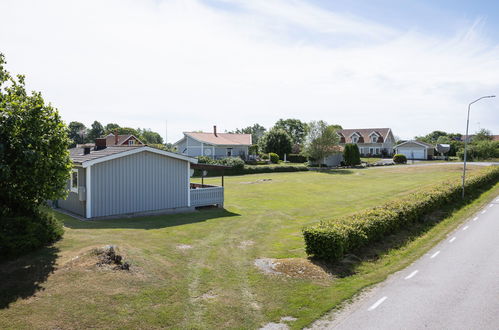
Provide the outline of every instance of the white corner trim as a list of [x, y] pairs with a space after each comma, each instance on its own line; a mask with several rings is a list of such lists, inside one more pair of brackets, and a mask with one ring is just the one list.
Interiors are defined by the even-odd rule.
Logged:
[[86, 194], [86, 218], [91, 218], [92, 216], [92, 205], [91, 186], [91, 166], [86, 167], [86, 190], [85, 188]]
[[191, 163], [187, 162], [187, 195], [188, 207], [192, 206], [191, 205], [190, 194], [190, 164]]
[[146, 146], [142, 146], [144, 147], [139, 147], [132, 150], [122, 152], [103, 157], [83, 162], [82, 165], [83, 168], [87, 168], [95, 164], [115, 159], [127, 156], [146, 151], [173, 158], [182, 160], [193, 163], [197, 163], [199, 161], [195, 158], [170, 152], [150, 147]]

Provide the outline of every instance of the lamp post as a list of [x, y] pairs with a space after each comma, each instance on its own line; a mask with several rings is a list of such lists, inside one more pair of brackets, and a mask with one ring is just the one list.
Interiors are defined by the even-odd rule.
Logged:
[[477, 99], [472, 102], [468, 105], [467, 119], [466, 132], [465, 138], [464, 153], [463, 171], [462, 180], [462, 197], [464, 200], [465, 190], [465, 179], [466, 173], [467, 153], [468, 132], [469, 124], [469, 117], [470, 113], [471, 105], [485, 98], [493, 98], [496, 96], [494, 95], [487, 95], [489, 96], [484, 96]]

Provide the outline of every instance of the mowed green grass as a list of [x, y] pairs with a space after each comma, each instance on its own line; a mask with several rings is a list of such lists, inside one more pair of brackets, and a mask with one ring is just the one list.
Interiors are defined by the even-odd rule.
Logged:
[[[254, 265], [254, 259], [263, 257], [276, 258], [306, 257], [301, 231], [302, 227], [323, 219], [344, 215], [382, 203], [420, 188], [460, 176], [460, 166], [445, 166], [423, 167], [390, 167], [320, 172], [277, 173], [226, 177], [225, 209], [212, 209], [186, 214], [83, 222], [58, 213], [65, 223], [66, 231], [63, 239], [52, 248], [48, 248], [7, 264], [0, 265], [0, 277], [23, 288], [17, 300], [15, 290], [5, 291], [11, 304], [0, 306], [0, 328], [210, 328], [256, 328], [285, 316], [299, 318], [290, 325], [298, 327], [308, 324], [363, 287], [381, 279], [372, 268], [360, 275], [328, 280], [313, 280], [263, 275]], [[132, 273], [102, 270], [80, 262], [91, 248], [116, 244], [132, 265]], [[53, 272], [34, 263], [42, 258], [55, 264]], [[219, 184], [219, 178], [210, 178], [204, 182]], [[470, 172], [479, 171], [480, 167], [470, 166]], [[189, 249], [180, 249], [181, 245], [190, 245]]]

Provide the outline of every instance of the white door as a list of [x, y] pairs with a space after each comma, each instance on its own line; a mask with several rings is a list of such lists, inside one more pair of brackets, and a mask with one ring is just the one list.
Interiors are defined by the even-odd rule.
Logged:
[[399, 148], [398, 151], [399, 154], [402, 154], [406, 156], [408, 160], [409, 159], [425, 159], [425, 150], [423, 149], [413, 149], [409, 148], [403, 149], [405, 148]]

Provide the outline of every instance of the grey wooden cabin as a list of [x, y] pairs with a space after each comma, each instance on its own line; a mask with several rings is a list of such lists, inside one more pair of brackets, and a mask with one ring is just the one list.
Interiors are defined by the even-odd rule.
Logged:
[[102, 148], [75, 148], [70, 150], [71, 158], [74, 165], [68, 185], [68, 197], [64, 200], [57, 200], [57, 206], [62, 209], [86, 218], [95, 218], [131, 214], [139, 214], [166, 211], [187, 211], [199, 206], [212, 205], [223, 206], [224, 198], [224, 188], [216, 186], [205, 186], [191, 185], [190, 180], [193, 171], [190, 167], [191, 163], [197, 164], [197, 160], [190, 157], [145, 146], [111, 146]]

